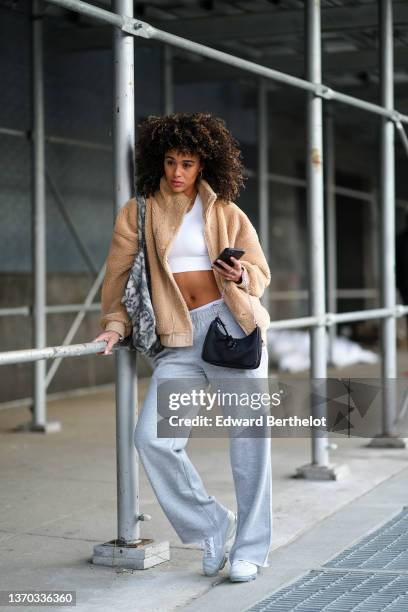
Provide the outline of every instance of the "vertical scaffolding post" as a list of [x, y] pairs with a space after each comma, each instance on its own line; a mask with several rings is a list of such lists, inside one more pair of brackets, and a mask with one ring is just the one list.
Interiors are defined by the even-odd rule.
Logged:
[[[326, 310], [325, 287], [324, 210], [323, 151], [322, 98], [311, 92], [308, 96], [307, 117], [307, 187], [309, 242], [309, 276], [310, 314], [321, 318], [320, 322], [310, 330], [311, 380], [311, 410], [313, 418], [322, 418], [326, 416], [326, 405], [322, 402], [313, 402], [312, 396], [325, 394], [327, 372], [326, 355], [326, 329], [324, 319]], [[297, 468], [296, 476], [316, 480], [338, 479], [347, 472], [346, 467], [329, 464], [328, 439], [312, 427], [312, 463]], [[321, 17], [320, 2], [316, 0], [307, 0], [306, 9], [307, 63], [308, 80], [321, 85]], [[320, 379], [317, 383], [315, 379]]]
[[[116, 385], [115, 389], [116, 409], [117, 496], [117, 522], [118, 536], [116, 540], [94, 546], [93, 563], [102, 565], [126, 567], [136, 569], [145, 569], [169, 559], [169, 542], [155, 543], [151, 539], [141, 540], [139, 521], [150, 520], [150, 515], [140, 514], [139, 499], [138, 456], [134, 442], [134, 433], [137, 421], [137, 397], [136, 352], [128, 347], [124, 347], [115, 352], [115, 363]], [[135, 114], [134, 91], [134, 37], [117, 28], [113, 29], [113, 67], [114, 71], [113, 132], [114, 194], [116, 213], [134, 194], [135, 156]], [[112, 0], [113, 12], [133, 18], [133, 0]]]
[[[268, 92], [266, 80], [259, 77], [258, 82], [258, 120], [257, 124], [258, 132], [258, 194], [259, 216], [259, 231], [260, 241], [268, 263], [270, 258], [269, 247], [269, 192], [268, 169], [268, 133], [267, 108]], [[267, 287], [261, 299], [264, 306], [269, 310], [269, 287]]]
[[[34, 347], [38, 349], [46, 348], [46, 208], [45, 161], [44, 79], [43, 74], [43, 21], [42, 17], [43, 5], [42, 0], [34, 0], [32, 7], [32, 162], [32, 196], [33, 216], [32, 229], [33, 241], [32, 258], [34, 270], [33, 309]], [[46, 405], [46, 360], [39, 360], [34, 363], [34, 370], [33, 417], [31, 422], [21, 425], [16, 429], [36, 431], [47, 433], [61, 430], [59, 422], [47, 422]]]
[[[139, 512], [137, 459], [135, 447], [133, 443], [133, 434], [136, 424], [136, 405], [137, 393], [136, 360], [135, 352], [126, 349], [115, 352], [116, 388], [116, 439], [117, 461], [117, 502], [118, 540], [128, 544], [139, 540], [139, 524], [135, 517]], [[115, 208], [117, 212], [133, 196], [135, 164], [134, 160], [135, 140], [134, 95], [134, 38], [115, 27], [113, 31], [114, 91], [114, 104], [113, 125], [114, 188]], [[113, 11], [133, 18], [133, 0], [113, 0]]]
[[[336, 241], [336, 216], [335, 177], [335, 153], [334, 130], [334, 120], [332, 110], [330, 106], [326, 106], [324, 131], [325, 139], [325, 174], [326, 220], [327, 270], [327, 299], [328, 311], [331, 313], [337, 313], [337, 264]], [[336, 324], [329, 326], [328, 337], [328, 359], [330, 364], [333, 364], [333, 351], [337, 330]]]
[[167, 44], [163, 44], [161, 48], [161, 91], [162, 113], [164, 116], [174, 112], [174, 94], [173, 71], [173, 50], [171, 46]]
[[[396, 301], [395, 256], [395, 132], [393, 120], [386, 118], [381, 118], [381, 157], [380, 180], [381, 226], [381, 291], [382, 307], [387, 308], [395, 308]], [[400, 448], [406, 446], [405, 441], [399, 437], [395, 431], [396, 407], [397, 398], [396, 391], [397, 364], [396, 341], [396, 319], [394, 315], [389, 315], [381, 320], [382, 339], [382, 376], [383, 390], [383, 431], [371, 441], [367, 446]], [[389, 110], [394, 110], [393, 59], [393, 13], [392, 0], [380, 0], [379, 8], [381, 104]]]

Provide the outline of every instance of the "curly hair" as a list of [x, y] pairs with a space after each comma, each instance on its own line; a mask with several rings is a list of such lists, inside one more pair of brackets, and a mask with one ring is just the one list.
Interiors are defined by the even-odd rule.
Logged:
[[197, 113], [175, 113], [165, 116], [150, 115], [138, 124], [139, 132], [139, 138], [136, 147], [136, 188], [139, 193], [146, 197], [153, 195], [160, 185], [160, 180], [164, 173], [164, 158], [167, 151], [174, 149], [183, 154], [198, 154], [204, 166], [202, 176], [210, 185], [218, 197], [232, 201], [238, 196], [240, 189], [244, 184], [242, 157], [238, 142], [227, 129], [224, 120], [209, 113], [195, 112]]

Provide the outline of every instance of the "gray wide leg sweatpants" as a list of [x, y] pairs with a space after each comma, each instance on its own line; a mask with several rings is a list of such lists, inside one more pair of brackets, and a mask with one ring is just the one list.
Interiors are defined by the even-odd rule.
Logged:
[[[203, 388], [216, 378], [230, 379], [236, 377], [240, 379], [268, 378], [268, 348], [263, 344], [262, 359], [259, 367], [252, 370], [225, 368], [207, 363], [201, 359], [202, 345], [210, 323], [214, 318], [217, 312], [232, 336], [242, 338], [245, 334], [222, 298], [190, 311], [193, 328], [193, 347], [165, 347], [153, 360], [154, 369], [134, 434], [134, 442], [145, 471], [161, 507], [183, 543], [201, 542], [204, 538], [214, 535], [227, 521], [227, 508], [214, 497], [208, 494], [201, 479], [185, 450], [188, 438], [164, 438], [157, 436], [157, 389], [158, 379], [187, 378], [203, 379]], [[262, 437], [229, 437], [230, 458], [237, 503], [237, 534], [229, 555], [230, 563], [238, 559], [249, 561], [263, 567], [269, 567], [268, 556], [272, 540], [272, 497], [271, 436], [266, 434]]]

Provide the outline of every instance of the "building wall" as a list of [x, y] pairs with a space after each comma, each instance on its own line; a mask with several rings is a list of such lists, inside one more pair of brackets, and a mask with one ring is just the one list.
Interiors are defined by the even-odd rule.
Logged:
[[[57, 52], [50, 44], [48, 35], [56, 24], [47, 22], [44, 50], [45, 122], [47, 136], [63, 138], [66, 142], [46, 142], [47, 183], [47, 304], [82, 302], [107, 255], [114, 218], [112, 183], [112, 55], [110, 50], [103, 49], [84, 52]], [[0, 133], [0, 203], [2, 212], [0, 274], [1, 280], [0, 307], [28, 305], [32, 302], [31, 171], [30, 139]], [[269, 261], [272, 273], [271, 290], [307, 289], [307, 256], [306, 193], [304, 188], [270, 182], [270, 246]], [[0, 78], [4, 101], [0, 106], [0, 127], [28, 132], [30, 128], [30, 26], [26, 15], [3, 11], [0, 23]], [[230, 130], [241, 143], [245, 165], [252, 170], [257, 169], [256, 126], [256, 109], [247, 103], [246, 90], [240, 82], [187, 84], [175, 87], [175, 110], [188, 112], [209, 111], [224, 118]], [[270, 172], [304, 178], [306, 143], [304, 111], [296, 114], [274, 111], [275, 92], [269, 99], [269, 152]], [[368, 146], [342, 128], [336, 131], [335, 151], [338, 171], [347, 183], [353, 175], [366, 190], [375, 189], [377, 173], [377, 152], [373, 146]], [[135, 58], [135, 97], [137, 121], [148, 114], [160, 114], [160, 49], [146, 49], [137, 43]], [[49, 390], [54, 391], [103, 383], [113, 380], [113, 359], [91, 356], [64, 360]], [[0, 369], [0, 402], [30, 396], [32, 365], [21, 364]], [[29, 317], [0, 317], [1, 351], [31, 347], [33, 342]], [[270, 311], [273, 319], [303, 316], [308, 312], [307, 300], [278, 302], [271, 300]], [[248, 213], [257, 228], [258, 224], [257, 178], [250, 178], [237, 203]], [[60, 345], [74, 315], [49, 315], [47, 344]], [[74, 342], [89, 341], [99, 332], [98, 315], [88, 313]], [[359, 235], [362, 227], [357, 225], [344, 238], [351, 259], [353, 245], [367, 237]], [[85, 261], [64, 218], [68, 216], [93, 265]], [[102, 145], [102, 149], [67, 143], [68, 138]], [[400, 172], [398, 187], [401, 198], [408, 193], [403, 177], [408, 173]], [[373, 281], [373, 271], [365, 264], [363, 278]], [[147, 373], [150, 369], [142, 358], [139, 363], [140, 373]]]

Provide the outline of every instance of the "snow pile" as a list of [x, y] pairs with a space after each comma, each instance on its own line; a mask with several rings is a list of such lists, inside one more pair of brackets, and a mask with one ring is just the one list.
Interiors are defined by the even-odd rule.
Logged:
[[[310, 365], [309, 351], [310, 339], [309, 332], [300, 331], [280, 330], [268, 329], [267, 334], [269, 360], [271, 364], [275, 363], [280, 370], [293, 373], [308, 369]], [[358, 363], [362, 363], [373, 364], [378, 363], [378, 355], [372, 351], [363, 349], [359, 344], [348, 339], [342, 336], [336, 336], [333, 345], [333, 365], [336, 367], [343, 367]]]

